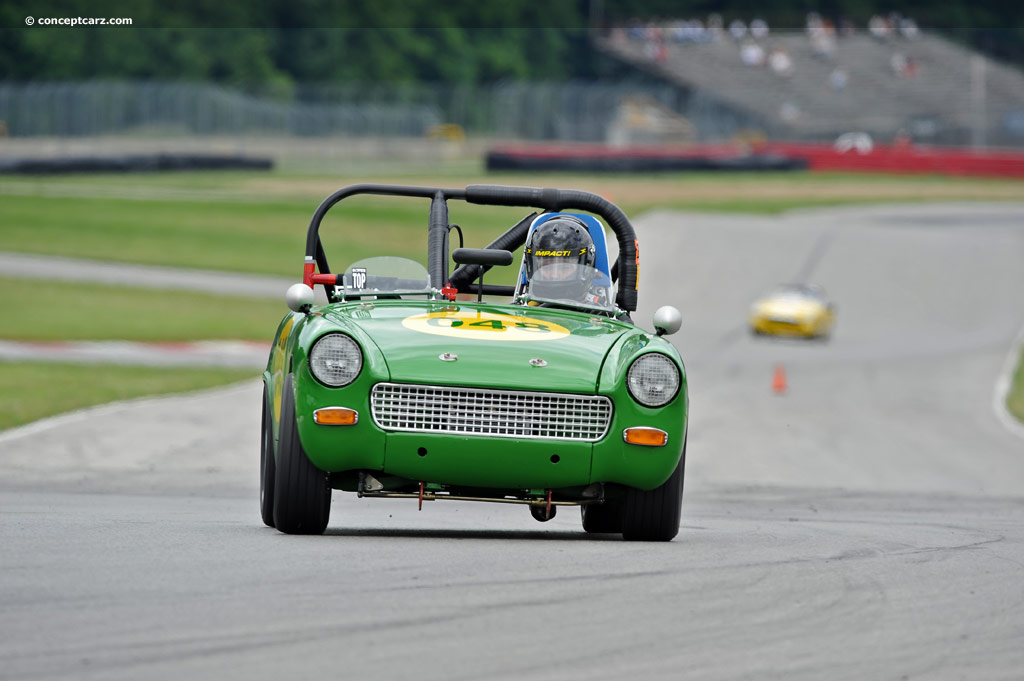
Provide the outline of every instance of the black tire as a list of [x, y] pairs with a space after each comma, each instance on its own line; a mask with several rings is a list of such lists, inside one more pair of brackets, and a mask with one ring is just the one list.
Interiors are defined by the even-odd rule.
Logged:
[[277, 454], [273, 513], [275, 526], [279, 531], [289, 534], [322, 534], [327, 526], [329, 518], [331, 493], [327, 474], [312, 464], [307, 457], [300, 440], [297, 428], [291, 374], [284, 380], [279, 444]]
[[677, 535], [680, 523], [684, 476], [686, 444], [685, 439], [682, 454], [676, 469], [665, 483], [655, 489], [648, 491], [629, 488], [624, 500], [622, 519], [622, 531], [624, 539], [630, 541], [670, 541]]
[[581, 506], [583, 529], [588, 533], [621, 533], [623, 524], [622, 519], [622, 504], [617, 500], [607, 500], [600, 504], [593, 504]]
[[273, 448], [272, 423], [266, 386], [264, 383], [261, 431], [260, 474], [260, 509], [263, 522], [269, 527], [275, 527], [273, 518], [275, 481], [276, 469]]

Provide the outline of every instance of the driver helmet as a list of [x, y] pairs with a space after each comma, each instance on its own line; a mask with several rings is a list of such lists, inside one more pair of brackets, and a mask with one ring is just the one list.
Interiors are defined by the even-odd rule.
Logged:
[[583, 301], [588, 292], [596, 271], [594, 267], [596, 258], [594, 242], [585, 224], [577, 218], [569, 216], [559, 216], [542, 223], [533, 230], [525, 246], [524, 252], [526, 277], [533, 295], [542, 298], [563, 299]]

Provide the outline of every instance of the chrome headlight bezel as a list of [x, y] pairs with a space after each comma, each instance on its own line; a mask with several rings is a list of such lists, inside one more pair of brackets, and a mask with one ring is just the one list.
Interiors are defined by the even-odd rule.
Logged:
[[363, 354], [360, 345], [348, 335], [340, 332], [332, 332], [319, 337], [311, 346], [308, 357], [308, 364], [311, 375], [319, 382], [328, 387], [337, 388], [351, 384], [360, 375], [363, 365]]
[[635, 359], [628, 369], [626, 380], [627, 388], [631, 396], [637, 403], [650, 408], [659, 408], [673, 402], [681, 387], [681, 373], [676, 363], [668, 356], [659, 352], [648, 352]]

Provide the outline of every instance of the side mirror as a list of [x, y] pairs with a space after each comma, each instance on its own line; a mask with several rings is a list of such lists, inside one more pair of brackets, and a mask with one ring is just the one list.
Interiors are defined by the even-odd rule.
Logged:
[[657, 336], [671, 335], [677, 332], [681, 326], [681, 314], [678, 309], [672, 306], [662, 306], [654, 313], [653, 322]]
[[513, 261], [513, 256], [510, 251], [501, 249], [481, 249], [459, 248], [452, 251], [452, 260], [458, 264], [474, 264], [483, 266], [490, 265], [504, 266], [511, 265]]
[[[481, 249], [457, 248], [451, 254], [452, 260], [458, 264], [463, 265], [494, 266], [507, 266], [513, 264], [513, 256], [510, 251], [501, 249]], [[483, 279], [484, 269], [479, 271], [479, 284], [477, 301], [481, 303], [484, 288]]]
[[288, 307], [295, 312], [305, 312], [311, 307], [314, 302], [314, 293], [313, 289], [303, 283], [297, 283], [290, 286], [286, 293], [286, 302]]

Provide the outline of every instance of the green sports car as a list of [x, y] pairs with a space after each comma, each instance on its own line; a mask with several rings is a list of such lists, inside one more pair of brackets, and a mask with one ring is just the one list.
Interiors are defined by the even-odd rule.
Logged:
[[[307, 234], [303, 279], [286, 293], [290, 312], [279, 324], [264, 376], [260, 500], [263, 522], [288, 534], [320, 534], [328, 527], [332, 490], [351, 492], [364, 499], [397, 497], [423, 501], [453, 500], [523, 504], [538, 521], [549, 520], [560, 506], [580, 506], [586, 533], [621, 533], [626, 540], [668, 541], [677, 535], [680, 521], [688, 416], [687, 375], [676, 349], [663, 336], [679, 330], [680, 313], [668, 305], [655, 312], [653, 333], [636, 326], [629, 316], [636, 308], [640, 248], [632, 226], [620, 208], [593, 193], [571, 190], [475, 185], [460, 189], [362, 184], [343, 188], [323, 201], [313, 215]], [[330, 269], [319, 233], [325, 214], [343, 199], [362, 194], [423, 198], [428, 205], [427, 268], [409, 259], [385, 256], [365, 259], [336, 274]], [[450, 201], [533, 209], [529, 214], [484, 248], [449, 248], [451, 233], [463, 231], [448, 221]], [[513, 251], [524, 248], [515, 284], [484, 284], [486, 272], [513, 264]], [[614, 262], [605, 241], [605, 224], [618, 242]]]

